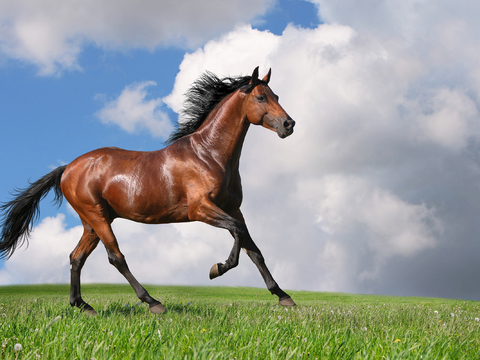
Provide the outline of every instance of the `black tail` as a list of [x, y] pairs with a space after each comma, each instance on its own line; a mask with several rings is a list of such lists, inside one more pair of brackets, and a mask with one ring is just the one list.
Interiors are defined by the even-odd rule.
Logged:
[[22, 245], [26, 240], [28, 243], [28, 238], [32, 229], [32, 223], [39, 218], [39, 203], [48, 193], [54, 187], [55, 194], [54, 203], [60, 206], [63, 199], [63, 195], [60, 186], [61, 177], [67, 165], [57, 168], [37, 181], [31, 184], [28, 188], [16, 191], [15, 197], [12, 201], [5, 203], [0, 206], [0, 210], [3, 215], [1, 221], [2, 230], [0, 240], [0, 259], [10, 257], [18, 246]]

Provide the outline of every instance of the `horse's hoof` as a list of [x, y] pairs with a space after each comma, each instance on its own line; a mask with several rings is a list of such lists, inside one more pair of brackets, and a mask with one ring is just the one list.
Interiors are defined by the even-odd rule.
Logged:
[[85, 309], [84, 311], [85, 315], [90, 316], [97, 316], [97, 312], [92, 308], [93, 309]]
[[279, 300], [279, 304], [282, 306], [296, 306], [296, 303], [289, 297], [285, 298], [283, 298]]
[[166, 311], [166, 308], [160, 303], [157, 304], [149, 307], [151, 313], [156, 314], [160, 314]]
[[210, 270], [209, 277], [211, 279], [213, 279], [221, 275], [219, 269], [218, 263], [216, 264], [214, 264]]

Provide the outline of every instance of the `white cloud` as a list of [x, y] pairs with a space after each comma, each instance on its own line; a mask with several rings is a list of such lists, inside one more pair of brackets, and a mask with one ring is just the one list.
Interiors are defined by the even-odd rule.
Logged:
[[[265, 69], [268, 64], [268, 57], [274, 50], [279, 42], [279, 37], [269, 32], [264, 32], [253, 29], [250, 25], [241, 25], [235, 31], [225, 34], [218, 40], [209, 41], [203, 48], [199, 48], [195, 52], [186, 54], [180, 66], [180, 71], [177, 75], [174, 88], [171, 94], [162, 100], [175, 111], [179, 113], [183, 104], [183, 96], [195, 79], [207, 70], [214, 72], [217, 76], [221, 77], [235, 75], [251, 75], [255, 67], [260, 66]], [[228, 51], [225, 51], [224, 45], [228, 47]], [[235, 60], [232, 59], [232, 54], [235, 54]]]
[[475, 103], [463, 90], [459, 89], [452, 90], [447, 88], [442, 87], [435, 90], [433, 95], [426, 98], [418, 99], [411, 104], [410, 110], [417, 115], [418, 126], [414, 130], [418, 137], [422, 140], [429, 140], [437, 144], [453, 150], [460, 150], [464, 148], [471, 137], [478, 137], [480, 134], [480, 129], [478, 125], [479, 112]]
[[[118, 240], [120, 249], [125, 256], [132, 273], [141, 283], [180, 284], [210, 284], [208, 276], [212, 265], [227, 258], [234, 241], [227, 231], [198, 223], [175, 225], [145, 225], [119, 219], [113, 223], [113, 230]], [[55, 218], [46, 217], [34, 229], [28, 248], [19, 248], [0, 271], [0, 284], [21, 283], [68, 283], [70, 278], [69, 255], [78, 242], [83, 232], [82, 225], [67, 229], [64, 214], [58, 214]], [[81, 281], [87, 283], [127, 282], [120, 273], [109, 263], [103, 246], [101, 242], [88, 259], [82, 271]], [[236, 273], [237, 285], [252, 285], [252, 266], [231, 270]], [[229, 284], [227, 274], [218, 284]], [[259, 274], [256, 285], [262, 286], [261, 279]]]
[[86, 0], [78, 2], [55, 0], [39, 0], [34, 2], [26, 0], [8, 0], [0, 2], [0, 53], [6, 57], [28, 62], [37, 66], [41, 75], [57, 74], [64, 70], [79, 69], [78, 56], [86, 44], [94, 44], [104, 49], [146, 48], [151, 49], [164, 45], [195, 46], [230, 29], [238, 23], [248, 22], [265, 13], [268, 7], [272, 4], [272, 0], [210, 0], [201, 2], [188, 0], [176, 1], [159, 1], [143, 0], [134, 2], [107, 0]]
[[[280, 103], [297, 122], [294, 134], [284, 141], [261, 127], [251, 127], [242, 151], [241, 168], [245, 199], [242, 209], [253, 238], [261, 249], [274, 276], [283, 288], [478, 298], [478, 279], [472, 275], [480, 272], [478, 257], [478, 232], [480, 160], [479, 115], [480, 68], [477, 62], [480, 45], [470, 31], [478, 26], [471, 3], [461, 2], [453, 13], [447, 2], [440, 2], [431, 14], [427, 11], [433, 2], [383, 2], [375, 13], [356, 9], [353, 2], [320, 1], [320, 10], [329, 23], [310, 29], [287, 27], [281, 36], [241, 26], [184, 57], [172, 93], [163, 101], [176, 111], [180, 109], [184, 92], [201, 72], [209, 70], [221, 76], [248, 74], [259, 64], [264, 74], [272, 67], [271, 87], [280, 97]], [[122, 234], [121, 247], [138, 278], [158, 283], [202, 283], [212, 263], [227, 257], [231, 244], [228, 233], [197, 224], [151, 227], [119, 222], [117, 234]], [[215, 284], [248, 285], [262, 286], [261, 279], [253, 265], [243, 256], [239, 267], [215, 280]], [[180, 270], [182, 255], [193, 266], [187, 271]], [[163, 251], [144, 253], [143, 248], [153, 249], [159, 240]], [[95, 279], [93, 273], [84, 272], [87, 280]], [[391, 22], [396, 11], [404, 16]], [[148, 269], [157, 260], [154, 275]]]
[[362, 241], [363, 251], [369, 251], [375, 260], [369, 270], [365, 269], [361, 273], [361, 277], [367, 276], [377, 278], [382, 267], [393, 257], [410, 257], [420, 253], [424, 250], [434, 248], [437, 244], [436, 236], [440, 235], [442, 231], [442, 225], [435, 215], [434, 211], [421, 204], [410, 204], [389, 192], [371, 185], [367, 179], [334, 175], [328, 175], [322, 178], [298, 183], [298, 194], [299, 198], [309, 204], [316, 215], [318, 225], [327, 234], [329, 239], [321, 256], [344, 266], [344, 258], [353, 244], [337, 239], [338, 235], [354, 239], [360, 235], [366, 239]]
[[314, 199], [316, 204], [312, 204], [316, 214], [318, 223], [322, 230], [331, 235], [350, 231], [360, 224], [369, 234], [370, 245], [385, 258], [396, 255], [409, 256], [418, 251], [435, 245], [435, 239], [432, 232], [441, 226], [428, 226], [436, 223], [434, 213], [423, 205], [408, 204], [389, 192], [369, 185], [367, 180], [355, 177], [345, 177], [334, 175], [329, 175], [315, 181], [299, 182], [299, 196], [306, 201]]
[[172, 125], [167, 114], [163, 112], [159, 109], [162, 104], [162, 100], [158, 98], [154, 99], [146, 100], [147, 93], [146, 88], [157, 84], [153, 80], [140, 83], [131, 85], [126, 87], [118, 97], [117, 99], [106, 102], [103, 108], [96, 113], [97, 117], [105, 124], [113, 123], [130, 133], [132, 133], [140, 129], [147, 129], [154, 136], [163, 137], [167, 137], [173, 129]]
[[[412, 276], [404, 281], [400, 277], [414, 268], [431, 276], [433, 267], [439, 276], [459, 284], [454, 296], [472, 298], [478, 292], [464, 281], [465, 275], [478, 268], [476, 260], [461, 261], [439, 269], [433, 259], [450, 257], [452, 253], [471, 259], [475, 235], [480, 230], [472, 215], [465, 219], [465, 214], [480, 212], [480, 207], [468, 199], [472, 191], [480, 196], [474, 180], [480, 171], [478, 156], [479, 133], [478, 84], [467, 75], [479, 72], [474, 60], [479, 45], [470, 37], [465, 37], [466, 48], [460, 40], [464, 30], [456, 21], [449, 29], [437, 25], [429, 36], [430, 46], [392, 27], [383, 33], [380, 20], [377, 29], [355, 26], [333, 20], [314, 29], [287, 27], [281, 37], [244, 27], [206, 44], [203, 48], [185, 56], [173, 92], [164, 101], [176, 111], [180, 108], [182, 96], [187, 87], [205, 68], [223, 76], [250, 72], [249, 61], [253, 59], [263, 72], [273, 68], [271, 87], [280, 97], [280, 103], [297, 122], [294, 134], [284, 142], [260, 128], [252, 127], [243, 146], [241, 166], [245, 197], [244, 213], [254, 238], [269, 254], [267, 258], [280, 284], [286, 287], [341, 291], [414, 294], [449, 296], [453, 294], [440, 284], [431, 286], [434, 279]], [[240, 47], [247, 39], [253, 50], [263, 45], [268, 37], [269, 45], [261, 52]], [[451, 51], [442, 41], [447, 36], [447, 45], [457, 52], [455, 57], [436, 58]], [[404, 285], [401, 289], [388, 279], [393, 276]], [[423, 24], [409, 12], [417, 27]], [[229, 56], [217, 58], [220, 52]], [[457, 238], [460, 231], [465, 238]]]
[[35, 227], [30, 240], [28, 248], [23, 248], [17, 249], [15, 253], [9, 260], [5, 262], [5, 266], [0, 270], [0, 283], [4, 284], [13, 283], [51, 283], [58, 282], [65, 283], [69, 282], [69, 260], [68, 256], [78, 242], [83, 232], [82, 226], [75, 227], [65, 230], [65, 216], [59, 213], [55, 218], [49, 217], [43, 219], [42, 222]]

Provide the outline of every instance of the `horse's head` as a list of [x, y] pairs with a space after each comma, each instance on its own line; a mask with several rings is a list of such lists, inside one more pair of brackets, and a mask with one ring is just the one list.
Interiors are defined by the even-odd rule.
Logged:
[[280, 138], [284, 138], [292, 134], [295, 122], [283, 109], [278, 102], [278, 96], [274, 94], [268, 85], [271, 74], [271, 68], [265, 77], [261, 81], [258, 77], [258, 66], [253, 72], [249, 85], [246, 90], [247, 98], [245, 102], [246, 112], [247, 118], [252, 124], [259, 125], [276, 132]]

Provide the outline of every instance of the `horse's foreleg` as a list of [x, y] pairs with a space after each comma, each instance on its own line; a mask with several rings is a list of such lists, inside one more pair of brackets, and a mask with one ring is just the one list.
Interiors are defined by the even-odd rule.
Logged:
[[214, 264], [210, 270], [209, 276], [211, 280], [222, 275], [229, 270], [237, 266], [239, 262], [239, 255], [241, 247], [241, 239], [248, 232], [245, 224], [239, 221], [225, 212], [209, 200], [205, 199], [196, 206], [189, 207], [189, 217], [191, 220], [200, 221], [216, 227], [223, 228], [229, 230], [234, 239], [234, 244], [227, 260], [223, 263]]
[[89, 226], [84, 223], [84, 233], [75, 249], [74, 249], [70, 255], [70, 267], [71, 279], [70, 283], [71, 287], [70, 292], [70, 304], [81, 309], [88, 315], [97, 315], [94, 309], [82, 299], [81, 294], [80, 276], [81, 270], [87, 258], [96, 247], [100, 239], [94, 231]]
[[243, 248], [252, 261], [257, 267], [259, 269], [260, 273], [266, 284], [268, 290], [273, 294], [278, 296], [280, 305], [285, 306], [292, 306], [296, 305], [289, 295], [281, 289], [273, 278], [265, 263], [264, 258], [260, 251], [256, 245], [253, 241], [249, 235], [242, 243]]
[[262, 254], [249, 235], [243, 216], [240, 210], [237, 211], [230, 216], [211, 202], [205, 200], [189, 212], [189, 216], [191, 220], [198, 220], [217, 227], [228, 229], [234, 238], [234, 243], [229, 257], [224, 264], [218, 263], [213, 266], [210, 271], [210, 280], [225, 273], [225, 272], [238, 265], [240, 248], [243, 248], [259, 270], [264, 280], [269, 291], [279, 297], [280, 304], [284, 306], [294, 306], [295, 304], [288, 294], [281, 290], [273, 278], [265, 264]]
[[229, 270], [237, 266], [239, 262], [239, 256], [241, 247], [240, 245], [240, 241], [239, 237], [235, 237], [234, 232], [230, 231], [234, 239], [234, 244], [231, 251], [229, 256], [225, 263], [220, 263], [214, 264], [210, 270], [209, 276], [210, 280], [222, 275]]
[[[279, 298], [280, 305], [285, 306], [292, 306], [296, 305], [289, 295], [281, 289], [273, 278], [265, 263], [264, 257], [261, 252], [252, 239], [247, 229], [241, 241], [241, 246], [245, 251], [252, 261], [257, 267], [260, 271], [261, 275], [265, 282], [268, 290], [273, 294], [278, 296]], [[239, 209], [234, 215], [237, 220], [244, 224], [246, 229], [245, 221], [242, 214]]]

